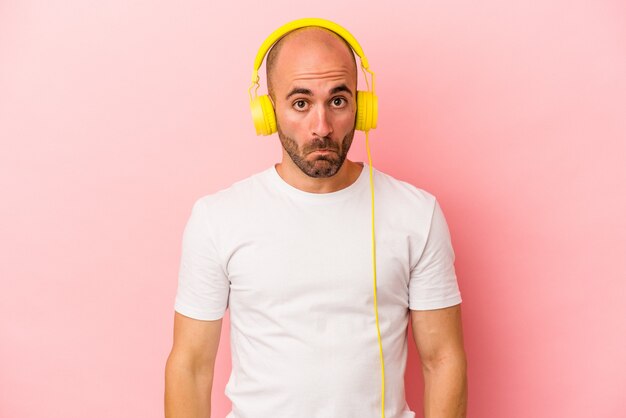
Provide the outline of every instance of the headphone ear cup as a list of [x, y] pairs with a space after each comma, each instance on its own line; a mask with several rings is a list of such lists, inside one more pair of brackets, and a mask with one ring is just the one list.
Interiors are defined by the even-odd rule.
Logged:
[[377, 124], [378, 107], [376, 95], [369, 91], [357, 91], [357, 113], [355, 129], [363, 131], [368, 131], [371, 129], [376, 128]]
[[250, 104], [253, 121], [257, 135], [270, 135], [277, 131], [276, 124], [276, 119], [274, 109], [270, 99], [268, 95], [263, 95], [253, 99]]

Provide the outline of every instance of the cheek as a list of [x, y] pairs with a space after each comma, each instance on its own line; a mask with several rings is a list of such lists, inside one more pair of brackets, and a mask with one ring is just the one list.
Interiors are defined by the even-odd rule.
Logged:
[[287, 110], [288, 111], [282, 111], [277, 108], [276, 113], [277, 121], [283, 133], [291, 138], [296, 139], [307, 135], [309, 126], [305, 115], [295, 112]]
[[276, 114], [278, 124], [283, 132], [283, 133], [289, 136], [294, 137], [298, 136], [298, 132], [303, 129], [305, 125], [302, 118], [297, 118], [290, 114], [286, 113], [278, 114]]
[[335, 120], [336, 124], [348, 131], [354, 127], [356, 115], [356, 109], [352, 109], [352, 111], [340, 112], [342, 113], [338, 114]]
[[281, 125], [286, 126], [287, 124], [294, 123], [295, 119], [293, 114], [294, 113], [289, 111], [289, 109], [283, 106], [279, 105], [276, 105], [274, 111], [275, 109], [275, 114], [278, 121]]

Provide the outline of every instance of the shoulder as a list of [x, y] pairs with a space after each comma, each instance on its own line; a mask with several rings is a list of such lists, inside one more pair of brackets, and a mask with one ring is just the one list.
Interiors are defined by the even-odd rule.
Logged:
[[255, 196], [262, 192], [267, 186], [268, 180], [268, 170], [264, 170], [234, 183], [227, 187], [208, 194], [203, 195], [196, 199], [194, 203], [194, 209], [199, 208], [206, 212], [229, 212], [246, 205], [253, 201]]
[[436, 196], [429, 192], [406, 181], [401, 180], [391, 175], [374, 168], [375, 182], [375, 194], [385, 200], [390, 199], [392, 203], [401, 205], [406, 204], [412, 207], [417, 206], [432, 210], [436, 203]]

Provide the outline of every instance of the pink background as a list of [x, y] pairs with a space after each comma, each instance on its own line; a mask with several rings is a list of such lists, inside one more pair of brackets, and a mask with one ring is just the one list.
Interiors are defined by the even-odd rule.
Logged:
[[[163, 415], [164, 365], [172, 343], [173, 310], [183, 228], [195, 199], [270, 166], [281, 157], [277, 137], [256, 138], [250, 118], [247, 93], [254, 55], [264, 38], [280, 25], [298, 17], [324, 17], [341, 23], [359, 39], [377, 76], [380, 111], [379, 127], [371, 136], [374, 165], [437, 196], [446, 215], [457, 257], [456, 267], [462, 294], [470, 382], [469, 417], [624, 417], [626, 377], [626, 216], [626, 4], [622, 1], [551, 1], [541, 2], [463, 1], [366, 3], [325, 0], [296, 7], [292, 1], [256, 2], [67, 1], [49, 2], [0, 1], [0, 255], [0, 417], [154, 417]], [[230, 408], [223, 391], [231, 367], [226, 318], [213, 393], [214, 417], [223, 417]], [[415, 347], [410, 336], [407, 397], [413, 409], [420, 411], [422, 383]], [[350, 157], [358, 162], [366, 159], [362, 134], [357, 134]]]

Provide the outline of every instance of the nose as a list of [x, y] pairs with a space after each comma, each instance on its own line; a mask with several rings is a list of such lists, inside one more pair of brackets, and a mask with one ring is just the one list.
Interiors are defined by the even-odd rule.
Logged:
[[311, 113], [312, 119], [311, 124], [311, 129], [313, 134], [319, 137], [326, 137], [330, 135], [333, 131], [329, 113], [325, 106], [317, 106], [315, 110]]

